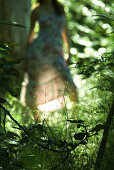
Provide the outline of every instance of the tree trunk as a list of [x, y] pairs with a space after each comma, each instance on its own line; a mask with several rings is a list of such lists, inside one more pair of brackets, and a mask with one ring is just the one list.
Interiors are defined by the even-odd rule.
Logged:
[[107, 117], [107, 119], [103, 135], [99, 150], [97, 156], [95, 168], [94, 170], [113, 170], [114, 166], [114, 100], [113, 103], [109, 113]]
[[[16, 44], [15, 45], [11, 53], [12, 56], [17, 59], [25, 58], [26, 44], [30, 26], [30, 16], [31, 0], [0, 0], [0, 20], [3, 20], [17, 22], [27, 27], [28, 28], [24, 28], [15, 26], [4, 25], [0, 24], [0, 43]], [[21, 68], [19, 68], [19, 72], [21, 72]]]

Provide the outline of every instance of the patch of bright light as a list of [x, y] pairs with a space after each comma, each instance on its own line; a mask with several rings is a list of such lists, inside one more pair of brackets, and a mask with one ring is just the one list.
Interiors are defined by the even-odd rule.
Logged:
[[106, 49], [104, 48], [99, 48], [98, 52], [99, 54], [100, 55], [101, 55], [106, 52]]
[[91, 47], [92, 46], [92, 42], [90, 41], [85, 40], [83, 39], [84, 40], [79, 40], [78, 43], [85, 46]]
[[94, 49], [89, 47], [86, 47], [84, 50], [85, 53], [87, 57], [92, 56], [93, 56], [94, 52]]
[[39, 23], [37, 21], [35, 24], [35, 30], [34, 28], [35, 36], [37, 36], [37, 34], [39, 31]]
[[69, 55], [67, 53], [63, 54], [66, 56], [64, 56], [66, 60], [68, 59]]
[[71, 48], [70, 51], [70, 53], [74, 55], [77, 54], [77, 49], [75, 48]]
[[65, 10], [66, 11], [64, 12], [69, 13], [69, 9], [66, 5]]
[[85, 54], [84, 53], [80, 53], [79, 52], [78, 57], [84, 58], [85, 56]]
[[106, 46], [108, 44], [108, 40], [106, 39], [101, 39], [100, 45], [102, 46]]
[[85, 32], [88, 33], [91, 31], [87, 28], [85, 28]]
[[40, 105], [39, 104], [38, 109], [44, 112], [46, 112], [53, 111], [57, 109], [61, 109], [62, 108], [62, 104], [61, 103], [63, 99], [63, 98], [62, 96], [60, 100], [56, 99], [54, 99], [54, 100], [49, 102], [45, 104]]
[[106, 48], [99, 48], [99, 50], [95, 52], [94, 53], [95, 58], [101, 58], [101, 55], [106, 52]]
[[[91, 31], [92, 32], [92, 30], [90, 30], [86, 25], [86, 27], [81, 25], [77, 25], [77, 28], [82, 31], [88, 33]], [[90, 38], [86, 37], [86, 41], [90, 40], [88, 39]], [[79, 40], [79, 37], [78, 38]]]
[[102, 1], [98, 0], [92, 0], [92, 3], [103, 8], [105, 7], [105, 5]]
[[72, 108], [72, 103], [69, 101], [67, 104], [67, 108], [70, 109]]
[[73, 79], [77, 87], [80, 88], [82, 87], [82, 85], [86, 84], [86, 80], [85, 79], [81, 79], [79, 75], [75, 75]]
[[87, 7], [83, 7], [83, 11], [82, 9], [83, 14], [87, 15], [85, 16], [90, 16], [91, 13], [90, 12]]
[[75, 34], [77, 35], [74, 35], [70, 38], [75, 42], [80, 38], [79, 34]]
[[102, 24], [102, 28], [106, 29], [110, 27], [109, 24]]
[[108, 7], [105, 8], [106, 12], [110, 12], [110, 8]]

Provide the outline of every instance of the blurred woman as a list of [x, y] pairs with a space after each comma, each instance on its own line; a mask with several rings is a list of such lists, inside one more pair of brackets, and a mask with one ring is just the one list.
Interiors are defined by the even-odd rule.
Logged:
[[[56, 107], [61, 107], [63, 102], [63, 96], [67, 93], [68, 93], [71, 100], [77, 101], [77, 96], [76, 87], [73, 81], [73, 80], [66, 63], [71, 60], [70, 59], [70, 52], [69, 41], [67, 33], [66, 19], [63, 6], [56, 0], [39, 0], [39, 6], [35, 7], [32, 11], [31, 16], [31, 28], [28, 43], [28, 47], [26, 61], [26, 68], [28, 78], [28, 82], [24, 81], [22, 89], [21, 100], [24, 102], [34, 110], [37, 110], [40, 105], [43, 105], [55, 100], [56, 99], [60, 105]], [[66, 62], [65, 62], [62, 46], [62, 39], [63, 39], [66, 45], [69, 58]], [[40, 28], [38, 37], [34, 38], [34, 30], [35, 24], [38, 20]], [[26, 89], [25, 94], [23, 92], [23, 88]], [[51, 107], [49, 106], [48, 110], [51, 110]], [[55, 106], [52, 103], [51, 105]]]

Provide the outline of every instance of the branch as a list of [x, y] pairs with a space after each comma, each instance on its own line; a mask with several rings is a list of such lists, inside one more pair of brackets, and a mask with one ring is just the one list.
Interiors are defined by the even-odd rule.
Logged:
[[64, 153], [69, 151], [67, 150], [60, 150], [48, 148], [48, 147], [43, 145], [39, 143], [33, 139], [31, 139], [31, 137], [28, 131], [15, 120], [7, 109], [0, 104], [0, 108], [2, 108], [6, 115], [7, 114], [19, 127], [19, 128], [23, 130], [25, 134], [29, 137], [31, 141], [38, 145], [40, 147], [44, 149], [46, 149], [50, 151], [52, 151], [58, 153]]

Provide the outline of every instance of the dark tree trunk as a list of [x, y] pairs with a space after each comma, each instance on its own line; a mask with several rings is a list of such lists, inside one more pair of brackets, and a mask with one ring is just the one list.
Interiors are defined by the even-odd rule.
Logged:
[[113, 170], [114, 166], [114, 100], [113, 103], [109, 113], [107, 117], [106, 125], [104, 131], [102, 139], [99, 150], [97, 156], [95, 168], [94, 170]]

